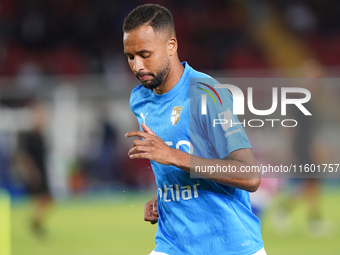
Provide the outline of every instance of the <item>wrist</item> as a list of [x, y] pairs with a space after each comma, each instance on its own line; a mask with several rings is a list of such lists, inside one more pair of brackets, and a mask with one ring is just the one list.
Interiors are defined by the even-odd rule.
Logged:
[[170, 165], [178, 167], [178, 155], [177, 155], [179, 151], [179, 150], [173, 148], [172, 147], [168, 156], [169, 164]]
[[183, 151], [177, 149], [173, 149], [172, 147], [171, 156], [169, 156], [170, 165], [172, 165], [183, 170], [183, 171], [190, 172], [190, 154], [187, 153]]

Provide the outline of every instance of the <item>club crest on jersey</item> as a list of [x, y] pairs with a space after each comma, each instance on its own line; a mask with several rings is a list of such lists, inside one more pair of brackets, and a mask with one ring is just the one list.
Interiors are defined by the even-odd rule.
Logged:
[[178, 122], [180, 117], [180, 112], [181, 114], [182, 107], [173, 107], [172, 113], [171, 116], [171, 122], [174, 127]]

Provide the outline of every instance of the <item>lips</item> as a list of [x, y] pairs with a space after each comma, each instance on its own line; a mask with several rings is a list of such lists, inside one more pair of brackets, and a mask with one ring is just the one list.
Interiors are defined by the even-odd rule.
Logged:
[[147, 79], [149, 76], [150, 75], [145, 75], [143, 76], [139, 76], [139, 80], [143, 81]]

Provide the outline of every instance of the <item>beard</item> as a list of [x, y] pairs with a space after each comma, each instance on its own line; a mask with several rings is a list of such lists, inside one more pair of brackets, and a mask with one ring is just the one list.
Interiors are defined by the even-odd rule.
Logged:
[[145, 81], [141, 81], [142, 84], [145, 88], [153, 90], [154, 89], [158, 87], [163, 83], [166, 78], [168, 74], [170, 69], [170, 65], [169, 61], [165, 61], [156, 73], [141, 73], [137, 72], [136, 75], [137, 78], [140, 77], [147, 75], [151, 76], [154, 78], [151, 80]]

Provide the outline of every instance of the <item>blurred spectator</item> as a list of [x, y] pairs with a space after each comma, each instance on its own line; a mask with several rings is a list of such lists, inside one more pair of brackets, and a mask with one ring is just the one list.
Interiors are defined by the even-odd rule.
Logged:
[[[278, 194], [280, 190], [283, 183], [283, 180], [279, 178], [262, 178], [260, 185], [256, 192], [250, 193], [251, 205], [252, 212], [261, 219], [265, 215], [267, 210], [271, 207], [275, 198]], [[255, 154], [256, 160], [258, 165], [271, 165], [273, 166], [278, 165], [273, 162], [268, 161], [268, 156], [263, 155]]]
[[[294, 178], [294, 174], [291, 176], [295, 179], [291, 179], [288, 186], [289, 190], [288, 194], [283, 198], [280, 204], [275, 223], [279, 228], [285, 228], [289, 227], [289, 214], [293, 209], [302, 203], [306, 204], [308, 208], [307, 216], [308, 226], [308, 234], [314, 237], [322, 237], [328, 234], [329, 228], [328, 223], [322, 219], [321, 188], [322, 183], [320, 178], [323, 173], [319, 173], [316, 171], [310, 171], [302, 177]], [[294, 163], [296, 166], [309, 167], [313, 164], [318, 165], [327, 162], [327, 158], [319, 157], [325, 155], [325, 151], [329, 151], [326, 145], [315, 139], [318, 128], [322, 118], [319, 115], [317, 110], [320, 106], [316, 96], [322, 93], [322, 85], [318, 83], [318, 80], [310, 79], [305, 86], [316, 100], [307, 102], [303, 105], [313, 114], [313, 117], [304, 115], [300, 110], [296, 110], [294, 115], [299, 124], [294, 130], [292, 147], [294, 158]], [[309, 78], [320, 78], [324, 76], [324, 69], [317, 60], [306, 60], [301, 69], [304, 77]]]
[[8, 149], [8, 146], [9, 142], [7, 138], [6, 140], [6, 134], [0, 133], [0, 188], [4, 188], [8, 190], [10, 190], [11, 177], [10, 176], [10, 153]]
[[[109, 0], [63, 0], [59, 1], [47, 0], [2, 0], [0, 6], [0, 75], [7, 76], [13, 76], [23, 71], [21, 66], [27, 63], [34, 63], [43, 74], [60, 74], [77, 75], [87, 73], [104, 73], [108, 70], [122, 69], [121, 61], [108, 61], [107, 52], [113, 53], [117, 57], [122, 56], [121, 29], [123, 19], [127, 13], [136, 6], [148, 2], [141, 0], [113, 1]], [[173, 13], [178, 37], [181, 41], [179, 51], [185, 60], [193, 63], [197, 69], [238, 69], [263, 68], [269, 66], [260, 45], [256, 45], [248, 30], [250, 18], [247, 12], [252, 1], [199, 0], [194, 2], [187, 0], [166, 2], [162, 0], [156, 0], [155, 3], [165, 4]], [[281, 17], [286, 26], [303, 40], [314, 51], [323, 64], [330, 65], [340, 65], [340, 58], [330, 53], [339, 52], [340, 24], [340, 2], [336, 0], [314, 1], [290, 0], [262, 0], [264, 5], [276, 10], [276, 15]], [[334, 47], [327, 47], [330, 43]]]
[[46, 165], [47, 148], [43, 132], [44, 130], [46, 119], [46, 114], [44, 106], [41, 102], [34, 102], [31, 107], [33, 115], [32, 118], [33, 123], [32, 130], [21, 134], [19, 138], [19, 148], [17, 156], [17, 163], [25, 178], [27, 187], [29, 192], [32, 196], [34, 205], [33, 215], [31, 221], [31, 227], [35, 234], [42, 236], [45, 234], [45, 221], [52, 202], [48, 180]]
[[[121, 2], [106, 0], [91, 1], [69, 0], [58, 1], [32, 0], [0, 1], [0, 32], [3, 36], [0, 40], [3, 44], [4, 50], [4, 57], [0, 64], [1, 75], [12, 76], [22, 72], [22, 67], [26, 62], [38, 65], [44, 74], [69, 74], [74, 75], [86, 73], [105, 73], [107, 69], [115, 70], [110, 65], [115, 62], [107, 62], [106, 52], [114, 52], [117, 57], [121, 54], [121, 28], [124, 16], [136, 6], [148, 1], [130, 0]], [[196, 63], [197, 68], [209, 69], [227, 66], [228, 59], [234, 48], [239, 42], [251, 43], [251, 38], [245, 38], [246, 12], [239, 4], [227, 1], [216, 0], [212, 1], [196, 1], [194, 5], [190, 0], [167, 2], [176, 17], [179, 36], [182, 45], [179, 51], [183, 53], [185, 60]], [[121, 69], [121, 62], [117, 62], [116, 67]], [[262, 59], [262, 55], [258, 54], [257, 58]], [[195, 29], [187, 30], [188, 26]], [[155, 1], [160, 3], [164, 1]]]
[[114, 181], [119, 182], [121, 179], [121, 167], [119, 150], [117, 138], [117, 133], [114, 126], [105, 118], [100, 121], [99, 126], [100, 130], [97, 145], [92, 148], [91, 152], [94, 156], [92, 162], [89, 163], [92, 179], [103, 182], [109, 183]]

